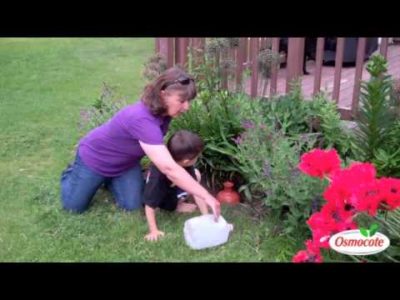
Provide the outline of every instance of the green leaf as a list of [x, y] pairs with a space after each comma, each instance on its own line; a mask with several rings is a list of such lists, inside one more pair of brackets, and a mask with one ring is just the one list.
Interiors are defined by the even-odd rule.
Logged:
[[379, 227], [378, 224], [375, 223], [371, 225], [369, 231], [371, 237], [376, 233]]
[[363, 236], [368, 237], [369, 237], [369, 233], [367, 229], [361, 227], [360, 230], [360, 232]]

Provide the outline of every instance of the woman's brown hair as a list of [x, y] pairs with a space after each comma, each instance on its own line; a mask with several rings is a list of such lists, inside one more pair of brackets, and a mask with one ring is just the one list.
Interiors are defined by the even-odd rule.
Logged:
[[193, 78], [186, 73], [183, 69], [177, 67], [173, 67], [168, 69], [163, 73], [156, 79], [151, 83], [145, 87], [142, 97], [142, 101], [149, 107], [153, 115], [159, 116], [163, 115], [167, 112], [167, 108], [163, 102], [160, 95], [162, 90], [169, 91], [180, 91], [184, 94], [182, 96], [189, 101], [195, 98], [197, 93], [195, 84]]

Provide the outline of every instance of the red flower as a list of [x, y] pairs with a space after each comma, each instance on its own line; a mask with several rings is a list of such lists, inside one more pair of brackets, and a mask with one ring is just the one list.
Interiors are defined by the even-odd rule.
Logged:
[[297, 253], [293, 258], [292, 261], [297, 263], [302, 262], [322, 262], [322, 257], [321, 255], [319, 246], [315, 244], [312, 240], [307, 240], [305, 243], [307, 248], [306, 250], [302, 250]]
[[349, 230], [356, 229], [358, 228], [357, 224], [353, 221], [350, 221], [346, 222], [338, 222], [336, 225], [336, 233], [339, 232]]
[[375, 179], [376, 174], [376, 170], [374, 165], [370, 163], [367, 163], [353, 162], [346, 170], [352, 175], [357, 177], [354, 178], [355, 182], [359, 182], [361, 183], [370, 181]]
[[346, 206], [336, 206], [333, 202], [329, 202], [322, 207], [321, 212], [327, 218], [331, 220], [332, 226], [334, 228], [332, 234], [345, 230], [356, 229], [357, 225], [353, 221], [354, 211], [350, 209], [346, 209]]
[[378, 180], [374, 180], [364, 184], [360, 184], [355, 190], [350, 200], [351, 204], [355, 207], [356, 210], [362, 212], [366, 212], [372, 216], [376, 216], [377, 210], [380, 205], [381, 200], [385, 198], [381, 191], [379, 187]]
[[371, 215], [376, 215], [378, 209], [385, 209], [392, 210], [400, 207], [400, 179], [394, 178], [386, 178], [376, 179], [376, 171], [374, 165], [367, 163], [361, 163], [357, 162], [352, 164], [347, 169], [340, 169], [340, 160], [335, 150], [325, 151], [317, 149], [303, 155], [299, 166], [300, 170], [309, 175], [321, 178], [325, 176], [329, 176], [331, 183], [325, 191], [323, 195], [327, 202], [322, 208], [320, 212], [313, 213], [307, 221], [312, 233], [312, 240], [306, 240], [306, 250], [299, 251], [293, 258], [292, 262], [322, 262], [321, 248], [330, 248], [329, 243], [329, 238], [335, 233], [347, 230], [355, 229], [359, 226], [352, 220], [357, 212], [366, 212]]
[[309, 256], [306, 250], [302, 250], [300, 251], [293, 257], [292, 262], [298, 263], [303, 262], [307, 262], [309, 258]]
[[309, 254], [314, 255], [320, 255], [320, 247], [312, 240], [308, 240], [304, 243], [306, 244], [306, 248]]
[[340, 159], [335, 149], [329, 150], [315, 149], [311, 151], [302, 155], [300, 163], [298, 167], [304, 173], [310, 176], [314, 177], [318, 177], [322, 179], [325, 176], [329, 176], [334, 171], [340, 169]]
[[322, 262], [322, 257], [320, 254], [318, 255], [311, 256], [311, 262]]
[[394, 178], [384, 178], [384, 177], [378, 180], [379, 190], [381, 191], [381, 195], [382, 199], [381, 202], [385, 203], [387, 205], [387, 209], [392, 210], [396, 209], [396, 208], [400, 207], [400, 179]]
[[311, 251], [308, 249], [306, 250], [302, 250], [300, 251], [293, 257], [292, 262], [296, 263], [307, 262], [322, 262], [322, 257], [319, 251]]
[[343, 204], [351, 204], [354, 206], [351, 202], [352, 196], [359, 186], [375, 180], [376, 171], [374, 165], [367, 163], [354, 163], [349, 167], [345, 169], [336, 171], [332, 176], [332, 182], [328, 188], [325, 191], [323, 195], [328, 202], [332, 202], [339, 206]]
[[313, 238], [313, 242], [315, 246], [323, 248], [329, 248], [329, 238], [334, 234], [341, 231], [353, 229], [357, 229], [357, 224], [353, 220], [354, 211], [350, 209], [346, 209], [344, 205], [338, 206], [332, 202], [324, 205], [320, 212], [315, 213], [307, 220], [307, 224], [309, 225], [312, 232]]
[[312, 214], [310, 218], [307, 221], [307, 223], [310, 227], [312, 231], [315, 229], [323, 230], [324, 231], [328, 234], [335, 230], [335, 222], [333, 218], [321, 212], [317, 212], [313, 214]]
[[329, 249], [330, 248], [329, 244], [329, 240], [332, 234], [332, 231], [328, 231], [319, 229], [315, 229], [313, 230], [312, 231], [312, 236], [314, 244], [321, 248]]
[[347, 180], [343, 178], [338, 178], [329, 185], [323, 194], [323, 197], [329, 202], [327, 203], [332, 203], [337, 206], [344, 206], [348, 201], [351, 195], [351, 191], [352, 187], [349, 185]]

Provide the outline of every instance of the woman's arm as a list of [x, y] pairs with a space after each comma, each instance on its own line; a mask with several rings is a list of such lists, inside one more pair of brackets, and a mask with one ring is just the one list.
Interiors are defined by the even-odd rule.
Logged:
[[[208, 214], [208, 208], [206, 204], [203, 200], [198, 198], [199, 197], [193, 196], [194, 199], [197, 205], [198, 206], [201, 213], [202, 214]], [[197, 169], [194, 169], [197, 181], [200, 183], [201, 181], [201, 175], [200, 171], [196, 168]]]
[[143, 150], [149, 158], [163, 174], [164, 174], [174, 183], [179, 187], [191, 194], [201, 199], [207, 203], [211, 208], [217, 220], [220, 214], [220, 205], [218, 201], [189, 174], [188, 175], [187, 171], [175, 162], [165, 145], [152, 145], [143, 143], [139, 141], [141, 146]]

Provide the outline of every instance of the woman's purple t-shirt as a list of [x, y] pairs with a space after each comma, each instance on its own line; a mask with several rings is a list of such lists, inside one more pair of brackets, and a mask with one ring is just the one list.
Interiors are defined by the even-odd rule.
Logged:
[[79, 146], [79, 155], [86, 165], [106, 177], [114, 177], [120, 175], [129, 169], [137, 165], [145, 154], [140, 145], [139, 141], [147, 144], [156, 145], [164, 144], [163, 139], [167, 131], [171, 117], [158, 117], [153, 115], [148, 108], [141, 100], [122, 109], [117, 113], [107, 122], [89, 132], [85, 137], [81, 139]]

